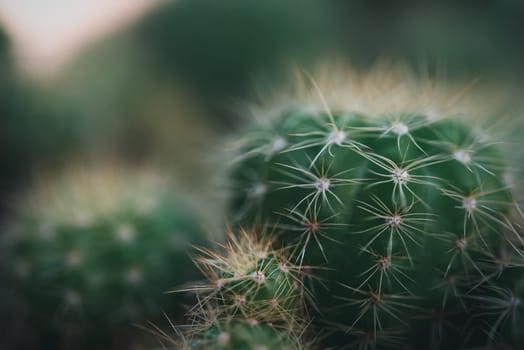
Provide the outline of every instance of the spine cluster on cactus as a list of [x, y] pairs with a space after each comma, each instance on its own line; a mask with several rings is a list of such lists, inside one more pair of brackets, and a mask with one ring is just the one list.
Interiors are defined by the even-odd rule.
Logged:
[[201, 271], [211, 284], [205, 287], [210, 290], [210, 294], [205, 298], [205, 302], [215, 303], [218, 310], [218, 315], [233, 316], [238, 315], [243, 318], [256, 320], [256, 322], [270, 322], [277, 326], [279, 320], [286, 321], [285, 328], [294, 322], [300, 309], [302, 288], [299, 287], [302, 282], [297, 266], [290, 263], [282, 252], [273, 249], [271, 241], [267, 240], [260, 241], [251, 233], [241, 230], [240, 238], [231, 234], [228, 243], [222, 246], [224, 253], [218, 253], [212, 250], [200, 249], [202, 255], [195, 259]]
[[306, 325], [307, 318], [303, 310], [303, 301], [307, 293], [304, 283], [304, 272], [288, 260], [284, 251], [275, 248], [271, 239], [240, 228], [237, 234], [229, 233], [227, 242], [214, 249], [197, 248], [198, 255], [194, 256], [194, 261], [207, 279], [203, 282], [190, 284], [179, 291], [189, 291], [198, 295], [198, 303], [188, 313], [191, 320], [191, 327], [184, 334], [184, 345], [190, 349], [300, 349], [300, 335]]
[[231, 207], [232, 219], [242, 225], [276, 226], [274, 247], [285, 247], [294, 264], [323, 267], [316, 274], [321, 283], [313, 283], [312, 290], [320, 311], [315, 317], [318, 328], [335, 330], [331, 345], [350, 343], [350, 349], [386, 349], [410, 346], [417, 349], [454, 349], [506, 342], [518, 348], [523, 333], [518, 324], [524, 314], [522, 303], [524, 241], [508, 218], [514, 208], [511, 194], [503, 179], [507, 167], [495, 142], [478, 133], [460, 116], [441, 117], [404, 108], [373, 114], [332, 106], [321, 96], [321, 108], [312, 109], [295, 103], [281, 109], [271, 121], [245, 135], [232, 175], [233, 189]]
[[44, 332], [59, 333], [63, 336], [72, 329], [91, 340], [99, 338], [103, 342], [108, 336], [106, 332], [116, 328], [125, 329], [135, 322], [142, 322], [147, 318], [162, 317], [162, 311], [176, 310], [176, 301], [162, 293], [199, 276], [197, 270], [193, 266], [187, 253], [188, 243], [202, 243], [197, 217], [180, 198], [165, 190], [168, 183], [152, 173], [136, 173], [110, 168], [102, 168], [95, 171], [74, 171], [36, 188], [23, 203], [19, 213], [13, 217], [5, 236], [3, 266], [14, 267], [11, 276], [19, 299], [29, 307], [36, 328], [42, 328]]

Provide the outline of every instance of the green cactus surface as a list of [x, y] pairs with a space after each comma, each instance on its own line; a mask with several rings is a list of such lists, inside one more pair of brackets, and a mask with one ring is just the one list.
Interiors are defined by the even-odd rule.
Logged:
[[[370, 115], [332, 108], [325, 105], [319, 110], [292, 106], [282, 110], [269, 122], [246, 133], [231, 176], [232, 185], [231, 215], [236, 223], [276, 226], [275, 247], [285, 247], [291, 254], [291, 260], [299, 266], [317, 266], [319, 282], [310, 287], [320, 312], [314, 317], [317, 328], [334, 330], [334, 335], [327, 340], [330, 345], [350, 344], [348, 349], [390, 349], [410, 347], [416, 349], [459, 349], [522, 338], [522, 272], [519, 284], [514, 277], [524, 253], [522, 240], [507, 218], [513, 207], [512, 196], [503, 180], [506, 166], [496, 144], [459, 117], [437, 117], [432, 114], [397, 112]], [[500, 255], [509, 251], [508, 260], [501, 264]], [[513, 347], [523, 344], [515, 340]]]
[[29, 195], [6, 229], [4, 265], [12, 270], [11, 277], [18, 297], [28, 308], [37, 328], [60, 334], [73, 333], [93, 341], [98, 338], [103, 342], [111, 329], [124, 328], [162, 316], [162, 312], [181, 312], [176, 306], [179, 301], [163, 293], [199, 276], [187, 252], [189, 244], [203, 242], [197, 215], [182, 200], [167, 189], [168, 183], [153, 174], [127, 172], [110, 169], [101, 169], [87, 172], [73, 172], [44, 185]]
[[275, 249], [271, 236], [240, 228], [235, 234], [230, 230], [226, 241], [213, 248], [197, 248], [193, 259], [206, 279], [203, 281], [190, 283], [178, 292], [190, 292], [197, 295], [198, 302], [187, 314], [190, 320], [189, 324], [179, 329], [179, 337], [175, 339], [160, 333], [161, 338], [176, 346], [174, 348], [191, 349], [254, 350], [269, 349], [305, 349], [302, 336], [309, 319], [304, 308], [304, 299], [308, 297], [304, 282], [306, 274], [301, 268], [288, 260], [283, 249]]
[[250, 323], [243, 321], [230, 321], [226, 322], [218, 322], [214, 324], [207, 329], [199, 331], [199, 335], [187, 342], [181, 347], [182, 349], [207, 350], [268, 350], [272, 349], [279, 350], [302, 350], [306, 349], [298, 340], [286, 334], [279, 332], [273, 328], [266, 325]]

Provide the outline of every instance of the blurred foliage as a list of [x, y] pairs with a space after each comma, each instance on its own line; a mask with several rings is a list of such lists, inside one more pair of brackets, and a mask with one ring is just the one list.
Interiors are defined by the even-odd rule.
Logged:
[[96, 138], [91, 138], [91, 148], [121, 148], [124, 153], [135, 157], [150, 156], [154, 152], [158, 142], [166, 142], [168, 135], [159, 139], [154, 136], [169, 129], [173, 138], [182, 138], [189, 142], [188, 136], [177, 131], [182, 127], [191, 134], [196, 130], [205, 133], [208, 128], [209, 117], [196, 104], [192, 97], [174, 82], [157, 72], [147, 59], [142, 43], [128, 33], [119, 33], [115, 36], [104, 40], [88, 50], [67, 68], [65, 75], [53, 84], [56, 99], [69, 108], [76, 109], [78, 122], [83, 123], [82, 127], [86, 133], [96, 134]]
[[8, 56], [9, 40], [7, 35], [4, 30], [0, 27], [0, 63], [1, 67], [5, 67], [8, 65]]
[[436, 75], [440, 79], [472, 80], [481, 76], [481, 84], [499, 86], [502, 94], [512, 94], [507, 107], [518, 106], [512, 113], [521, 113], [520, 96], [523, 90], [524, 56], [524, 5], [519, 1], [414, 1], [392, 2], [383, 0], [265, 1], [226, 0], [219, 2], [207, 0], [182, 0], [168, 2], [147, 14], [138, 22], [87, 47], [72, 60], [55, 79], [36, 85], [13, 72], [8, 56], [8, 42], [5, 34], [0, 34], [1, 96], [0, 161], [2, 168], [0, 188], [7, 189], [30, 173], [33, 167], [55, 167], [73, 157], [113, 154], [132, 161], [155, 159], [171, 165], [188, 180], [198, 182], [194, 173], [207, 174], [202, 161], [217, 142], [218, 138], [241, 125], [247, 118], [231, 111], [239, 101], [248, 100], [257, 92], [254, 88], [270, 89], [285, 82], [290, 64], [297, 64], [306, 70], [317, 63], [335, 57], [365, 70], [381, 58], [408, 62], [423, 74]]
[[409, 61], [415, 66], [440, 64], [442, 69], [455, 78], [501, 75], [514, 77], [516, 73], [523, 74], [524, 45], [521, 40], [524, 35], [524, 4], [516, 0], [496, 1], [413, 1], [393, 2], [385, 0], [272, 1], [262, 2], [232, 0], [220, 1], [199, 0], [171, 2], [146, 17], [137, 27], [137, 37], [143, 38], [150, 55], [156, 56], [155, 64], [162, 72], [172, 74], [203, 91], [221, 97], [232, 94], [244, 96], [254, 73], [273, 74], [276, 78], [284, 60], [303, 65], [335, 53], [348, 57], [351, 62], [362, 67], [370, 67], [378, 58], [385, 57]]
[[290, 63], [306, 65], [321, 53], [326, 54], [334, 45], [334, 26], [328, 11], [320, 2], [307, 0], [297, 1], [254, 1], [232, 0], [220, 1], [194, 0], [173, 2], [147, 16], [136, 28], [137, 35], [146, 45], [147, 51], [152, 57], [159, 72], [181, 80], [214, 101], [221, 98], [235, 96], [245, 97], [254, 76], [270, 75], [275, 80]]
[[[10, 190], [13, 185], [22, 181], [27, 178], [33, 165], [43, 162], [48, 162], [48, 166], [57, 161], [57, 156], [64, 153], [69, 149], [75, 147], [82, 132], [72, 115], [51, 101], [46, 91], [40, 91], [28, 82], [21, 78], [14, 68], [14, 63], [10, 56], [10, 47], [9, 42], [1, 30], [0, 31], [0, 140], [0, 194]], [[0, 210], [7, 203], [0, 201]]]
[[330, 0], [331, 4], [336, 8], [334, 12], [346, 35], [341, 44], [354, 62], [366, 67], [374, 59], [380, 56], [408, 60], [414, 65], [421, 65], [439, 63], [444, 71], [454, 78], [470, 78], [479, 75], [493, 77], [500, 74], [511, 76], [524, 73], [524, 45], [522, 41], [524, 34], [524, 3], [518, 0], [496, 1], [475, 1], [471, 0], [455, 1], [417, 1], [411, 0], [396, 2], [382, 0], [358, 1]]
[[[44, 164], [48, 167], [58, 166], [61, 162], [60, 155], [67, 154], [70, 150], [75, 148], [82, 136], [82, 131], [72, 116], [46, 98], [47, 93], [39, 92], [19, 82], [14, 76], [10, 76], [1, 96], [2, 102], [0, 109], [1, 118], [0, 137], [0, 194], [10, 190], [16, 183], [23, 183], [30, 175], [32, 168], [38, 164]], [[0, 208], [7, 203], [0, 201]]]

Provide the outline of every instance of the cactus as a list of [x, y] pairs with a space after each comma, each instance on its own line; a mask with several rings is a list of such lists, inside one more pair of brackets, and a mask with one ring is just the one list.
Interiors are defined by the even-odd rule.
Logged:
[[272, 236], [251, 230], [239, 229], [237, 235], [229, 231], [226, 243], [220, 243], [213, 249], [196, 247], [196, 253], [193, 259], [206, 279], [202, 282], [191, 283], [177, 291], [197, 294], [198, 303], [188, 311], [190, 325], [180, 331], [176, 340], [157, 330], [156, 334], [179, 349], [221, 349], [225, 350], [292, 349], [306, 349], [301, 336], [307, 324], [308, 317], [304, 312], [303, 301], [308, 295], [304, 284], [305, 272], [297, 266], [288, 261], [284, 251], [273, 248]]
[[[296, 264], [323, 267], [315, 273], [322, 283], [313, 283], [312, 290], [320, 311], [315, 317], [318, 328], [336, 330], [329, 345], [351, 344], [350, 349], [380, 349], [401, 348], [407, 344], [416, 349], [450, 349], [494, 343], [504, 338], [517, 347], [521, 338], [517, 323], [522, 315], [522, 287], [514, 277], [503, 278], [522, 266], [515, 257], [524, 257], [523, 240], [509, 222], [509, 214], [513, 210], [512, 197], [503, 179], [507, 167], [495, 142], [470, 127], [469, 122], [457, 115], [441, 116], [426, 108], [425, 112], [406, 99], [389, 103], [393, 108], [376, 112], [374, 104], [355, 104], [355, 108], [333, 104], [313, 80], [314, 92], [319, 94], [320, 104], [311, 109], [311, 98], [302, 104], [294, 102], [277, 110], [275, 118], [245, 134], [231, 177], [234, 186], [231, 202], [232, 219], [239, 224], [251, 223], [277, 226], [275, 246], [286, 246]], [[425, 96], [425, 91], [408, 90], [417, 102], [421, 102], [414, 93]], [[501, 264], [500, 255], [507, 251], [510, 259]], [[404, 81], [396, 91], [398, 96], [406, 91]], [[351, 91], [344, 98], [355, 103], [355, 95]], [[382, 99], [388, 98], [387, 87], [382, 89]], [[366, 80], [361, 87], [377, 81]]]
[[280, 331], [268, 324], [258, 323], [253, 320], [246, 320], [233, 318], [219, 320], [214, 319], [210, 322], [194, 325], [174, 338], [162, 332], [158, 332], [157, 335], [164, 347], [168, 344], [172, 345], [174, 349], [187, 350], [266, 350], [272, 349], [279, 350], [304, 350], [309, 349], [309, 344], [304, 344], [299, 336], [293, 335], [289, 332]]
[[246, 322], [236, 321], [231, 321], [224, 323], [218, 323], [203, 332], [203, 336], [193, 339], [190, 344], [186, 346], [187, 349], [202, 350], [209, 350], [213, 349], [220, 350], [268, 350], [272, 349], [279, 350], [301, 350], [306, 349], [301, 346], [299, 341], [295, 339], [286, 337], [285, 335], [268, 326], [259, 324], [250, 324]]
[[222, 253], [204, 248], [197, 248], [201, 255], [194, 258], [200, 270], [207, 279], [206, 283], [192, 286], [188, 289], [200, 292], [208, 292], [199, 305], [208, 305], [217, 310], [217, 317], [239, 317], [250, 320], [254, 320], [258, 323], [263, 322], [271, 323], [275, 327], [282, 326], [286, 328], [298, 322], [297, 317], [300, 311], [304, 290], [300, 287], [302, 280], [298, 267], [290, 263], [282, 252], [272, 248], [272, 242], [266, 239], [258, 240], [254, 233], [241, 229], [238, 237], [230, 233], [228, 243], [221, 245]]
[[175, 312], [178, 300], [165, 296], [164, 292], [199, 276], [187, 253], [188, 243], [202, 242], [196, 214], [171, 191], [165, 191], [169, 183], [152, 172], [135, 172], [103, 167], [94, 171], [72, 171], [38, 187], [22, 202], [21, 206], [6, 229], [4, 267], [14, 267], [11, 277], [18, 296], [30, 310], [35, 326], [50, 334], [59, 334], [58, 338], [70, 338], [78, 347], [80, 338], [87, 344], [108, 341], [109, 331], [125, 329], [133, 323], [139, 323], [151, 318], [162, 317], [162, 311]]

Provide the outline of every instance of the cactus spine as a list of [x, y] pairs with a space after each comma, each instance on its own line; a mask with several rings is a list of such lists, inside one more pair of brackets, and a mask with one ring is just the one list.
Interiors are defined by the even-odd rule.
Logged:
[[[468, 123], [456, 116], [436, 119], [434, 113], [421, 113], [404, 108], [373, 114], [330, 106], [322, 96], [320, 108], [313, 109], [294, 104], [279, 110], [278, 115], [264, 127], [255, 128], [245, 136], [232, 176], [233, 188], [231, 211], [236, 222], [277, 226], [276, 246], [286, 246], [296, 264], [324, 267], [316, 273], [320, 280], [312, 289], [321, 311], [316, 317], [318, 327], [338, 330], [330, 344], [351, 343], [350, 349], [380, 349], [401, 348], [407, 344], [417, 349], [449, 349], [479, 346], [500, 341], [499, 331], [505, 334], [504, 340], [518, 347], [521, 331], [516, 329], [516, 322], [522, 315], [522, 286], [512, 277], [504, 278], [510, 268], [522, 266], [515, 258], [524, 256], [523, 239], [509, 222], [508, 216], [512, 209], [512, 196], [502, 180], [506, 166], [496, 144], [472, 130]], [[501, 252], [508, 252], [508, 260], [501, 265]]]

